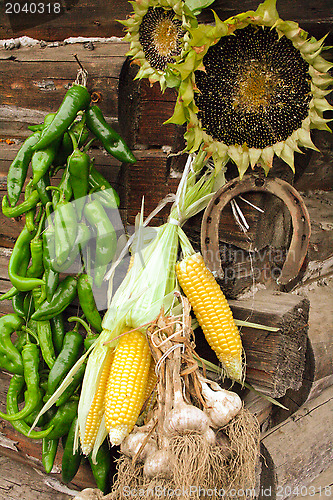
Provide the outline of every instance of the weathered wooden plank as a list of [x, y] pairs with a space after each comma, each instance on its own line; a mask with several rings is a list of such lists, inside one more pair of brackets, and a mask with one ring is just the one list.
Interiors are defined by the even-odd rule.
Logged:
[[91, 2], [87, 0], [79, 1], [75, 0], [62, 3], [61, 15], [45, 15], [39, 18], [34, 15], [19, 19], [15, 15], [10, 19], [3, 14], [0, 29], [0, 37], [3, 38], [26, 35], [39, 39], [46, 40], [62, 40], [69, 37], [78, 36], [100, 37], [123, 36], [123, 26], [116, 20], [123, 19], [133, 10], [128, 2], [104, 2], [100, 0]]
[[[303, 381], [299, 390], [289, 390], [283, 398], [282, 403], [289, 408], [289, 414], [295, 411], [307, 401], [318, 396], [320, 392], [333, 383], [333, 360], [332, 356], [333, 348], [332, 323], [333, 313], [333, 275], [321, 278], [319, 286], [315, 283], [305, 286], [299, 288], [298, 292], [307, 297], [310, 302], [308, 338], [308, 342], [306, 356], [306, 364], [303, 376]], [[275, 408], [273, 420], [275, 424], [285, 420], [288, 413], [281, 409]]]
[[279, 328], [278, 332], [272, 332], [244, 327], [240, 328], [246, 357], [247, 369], [246, 373], [247, 379], [254, 387], [273, 397], [282, 397], [288, 388], [299, 389], [302, 383], [305, 364], [305, 357], [309, 303], [305, 298], [292, 296], [279, 292], [271, 292], [267, 290], [263, 290], [256, 293], [253, 298], [236, 301], [230, 301], [230, 305], [236, 318]]
[[[90, 92], [98, 91], [102, 99], [100, 105], [105, 115], [110, 117], [111, 121], [117, 121], [118, 105], [118, 85], [120, 72], [125, 60], [125, 54], [128, 49], [127, 43], [97, 43], [93, 52], [84, 49], [82, 44], [69, 44], [42, 48], [38, 46], [21, 48], [10, 54], [4, 49], [0, 49], [0, 70], [3, 76], [0, 83], [0, 90], [2, 97], [2, 106], [14, 106], [22, 109], [15, 117], [15, 110], [2, 108], [1, 117], [4, 122], [0, 129], [1, 137], [22, 136], [20, 126], [23, 117], [24, 123], [33, 117], [34, 109], [36, 114], [35, 118], [39, 121], [41, 112], [55, 111], [59, 106], [70, 83], [75, 80], [78, 66], [72, 54], [76, 54], [88, 73], [88, 88]], [[17, 123], [16, 128], [12, 125], [11, 129], [7, 130], [7, 124], [11, 121]], [[28, 107], [29, 113], [25, 111]]]
[[289, 418], [263, 435], [262, 443], [271, 458], [271, 472], [269, 481], [261, 483], [263, 488], [269, 488], [271, 492], [270, 498], [288, 499], [301, 496], [301, 486], [306, 487], [323, 471], [331, 464], [333, 458], [332, 437], [333, 415], [333, 385], [321, 393], [319, 397], [307, 403]]
[[[142, 196], [145, 200], [144, 213], [147, 217], [151, 212], [164, 197], [171, 192], [175, 192], [180, 178], [168, 176], [168, 155], [159, 149], [148, 149], [150, 150], [139, 152], [141, 151], [134, 152], [138, 160], [135, 165], [126, 165], [122, 172], [126, 189], [126, 206], [128, 209], [128, 216], [127, 220], [129, 224], [134, 224], [135, 217], [141, 208]], [[169, 213], [170, 205], [166, 205], [168, 206], [162, 209], [154, 219], [154, 223], [165, 221]]]
[[259, 423], [261, 428], [261, 432], [265, 432], [270, 424], [270, 417], [272, 409], [272, 404], [266, 399], [260, 395], [252, 391], [248, 391], [242, 398], [244, 405], [249, 411], [255, 415]]
[[139, 81], [134, 79], [139, 67], [126, 61], [121, 76], [119, 84], [119, 121], [121, 128], [126, 135], [126, 139], [131, 147], [151, 148], [167, 146], [174, 152], [182, 151], [185, 146], [183, 136], [185, 128], [170, 124], [163, 123], [172, 116], [177, 95], [174, 89], [168, 89], [162, 94], [159, 85], [150, 85], [148, 80], [144, 79]]
[[[132, 10], [129, 2], [105, 2], [98, 0], [91, 2], [83, 0], [78, 3], [77, 1], [61, 3], [61, 14], [57, 16], [52, 13], [38, 18], [34, 15], [19, 18], [15, 15], [10, 19], [3, 14], [0, 29], [0, 38], [10, 38], [14, 36], [27, 35], [38, 39], [49, 40], [61, 40], [67, 37], [75, 36], [106, 37], [123, 35], [123, 29], [116, 19], [124, 19]], [[298, 0], [291, 2], [287, 0], [280, 0], [278, 6], [280, 16], [286, 19], [294, 20], [301, 23], [303, 29], [318, 37], [323, 36], [330, 31], [331, 19], [331, 6], [329, 0], [320, 0], [314, 4], [309, 0], [304, 1]], [[246, 0], [240, 6], [237, 0], [232, 0], [226, 3], [221, 0], [214, 1], [214, 7], [221, 19], [225, 19], [242, 11], [250, 9], [256, 9], [258, 4], [255, 0]], [[209, 8], [198, 18], [202, 21], [209, 22], [213, 19]]]

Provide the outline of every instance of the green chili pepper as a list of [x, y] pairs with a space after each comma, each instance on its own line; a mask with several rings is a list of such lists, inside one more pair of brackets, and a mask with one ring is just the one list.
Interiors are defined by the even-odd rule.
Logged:
[[73, 121], [80, 110], [84, 110], [90, 104], [90, 95], [86, 88], [81, 85], [74, 84], [67, 92], [53, 120], [42, 133], [40, 139], [34, 148], [36, 150], [43, 149], [61, 137]]
[[[55, 247], [54, 232], [55, 232], [51, 217], [48, 215], [47, 223], [46, 221], [45, 225], [45, 229], [42, 236], [43, 240], [43, 263], [45, 274], [44, 272], [46, 300], [50, 302], [58, 286], [59, 280], [59, 273], [54, 269], [52, 264], [55, 259]], [[51, 205], [48, 203], [46, 206], [46, 212], [49, 213], [47, 208]]]
[[68, 133], [69, 132], [65, 132], [62, 138], [54, 163], [55, 166], [65, 166], [67, 162], [67, 158], [70, 156], [73, 151], [73, 147], [71, 139]]
[[33, 298], [31, 294], [32, 293], [27, 293], [24, 300], [24, 307], [25, 319], [28, 320], [29, 320], [34, 311], [35, 311]]
[[31, 266], [27, 270], [26, 276], [30, 278], [38, 278], [42, 275], [44, 271], [43, 260], [43, 249], [42, 232], [45, 216], [45, 212], [40, 219], [37, 231], [34, 237], [30, 242]]
[[51, 328], [52, 332], [53, 343], [56, 354], [58, 355], [61, 351], [65, 334], [65, 327], [62, 313], [60, 313], [50, 319]]
[[89, 229], [85, 223], [79, 223], [78, 226], [77, 234], [75, 242], [71, 252], [64, 264], [60, 266], [56, 264], [52, 265], [60, 272], [64, 272], [68, 270], [76, 260], [78, 256], [80, 251], [82, 251], [88, 243], [92, 237], [91, 233]]
[[[21, 259], [21, 261], [18, 266], [18, 274], [21, 276], [25, 276], [27, 272], [28, 265], [30, 260], [30, 256], [29, 252], [22, 252]], [[12, 287], [0, 297], [0, 301], [5, 300], [11, 299], [12, 298], [19, 293], [19, 291], [16, 287]]]
[[[8, 291], [1, 295], [0, 300], [0, 301], [12, 299], [15, 295], [19, 293], [19, 291], [15, 288], [17, 287], [11, 287]], [[27, 268], [28, 263], [28, 261], [26, 266]]]
[[39, 350], [36, 344], [27, 341], [22, 350], [22, 356], [24, 372], [24, 377], [27, 388], [25, 392], [25, 404], [23, 409], [15, 413], [8, 415], [0, 412], [0, 417], [7, 421], [21, 420], [27, 417], [37, 406], [42, 400], [42, 395], [39, 386], [39, 375], [38, 371], [39, 367]]
[[31, 278], [20, 275], [20, 273], [22, 270], [22, 260], [26, 260], [27, 256], [30, 257], [30, 242], [33, 238], [35, 236], [34, 232], [30, 234], [28, 230], [25, 226], [17, 239], [15, 244], [9, 261], [8, 270], [9, 277], [12, 284], [20, 291], [28, 291], [34, 288], [44, 284], [43, 280], [35, 278]]
[[56, 402], [56, 406], [61, 406], [69, 400], [81, 384], [84, 376], [86, 365], [86, 363], [83, 363], [77, 371], [73, 377], [72, 381], [69, 385], [64, 391], [61, 395]]
[[22, 318], [15, 314], [8, 314], [0, 317], [0, 367], [12, 373], [23, 375], [23, 364], [21, 355], [18, 350], [13, 344], [11, 340], [11, 335], [16, 331], [20, 329], [24, 322]]
[[[43, 358], [46, 363], [51, 370], [54, 364], [56, 359], [55, 354], [53, 343], [51, 326], [49, 320], [40, 320], [35, 322], [39, 343]], [[34, 301], [36, 312], [38, 312], [40, 303], [41, 294], [41, 290], [36, 288], [33, 292]]]
[[7, 177], [7, 191], [9, 200], [11, 205], [13, 206], [17, 203], [23, 187], [26, 177], [30, 161], [32, 157], [33, 153], [33, 148], [37, 143], [40, 137], [40, 133], [38, 132], [33, 134], [24, 142], [10, 166]]
[[12, 306], [15, 314], [19, 316], [24, 319], [26, 314], [24, 306], [24, 301], [26, 294], [27, 293], [21, 292], [17, 293], [12, 299]]
[[59, 140], [44, 149], [40, 149], [34, 152], [31, 160], [31, 164], [33, 173], [33, 184], [36, 185], [40, 180], [48, 171], [55, 159], [56, 155], [59, 145]]
[[43, 438], [42, 445], [42, 462], [46, 473], [50, 473], [52, 470], [55, 458], [57, 452], [59, 439], [51, 439]]
[[69, 202], [71, 199], [73, 194], [71, 186], [69, 180], [69, 175], [67, 170], [65, 170], [62, 176], [61, 180], [59, 184], [56, 188], [54, 187], [50, 187], [48, 188], [53, 190], [52, 199], [52, 205], [55, 210], [60, 200], [64, 203], [65, 202]]
[[91, 162], [89, 177], [89, 185], [97, 198], [103, 206], [112, 209], [119, 207], [120, 203], [120, 199], [118, 194], [116, 191], [104, 177], [101, 173], [96, 170], [96, 169]]
[[97, 105], [92, 105], [86, 111], [86, 124], [89, 129], [102, 143], [106, 151], [120, 161], [126, 163], [135, 163], [136, 159], [131, 151], [125, 142], [119, 134], [106, 122], [101, 110]]
[[[33, 185], [37, 185], [45, 174], [47, 174], [49, 169], [54, 161], [59, 147], [60, 139], [46, 147], [40, 150], [34, 152], [31, 160], [31, 164], [33, 173]], [[43, 127], [44, 131], [53, 120], [55, 116], [55, 113], [50, 113], [45, 116]]]
[[94, 282], [97, 287], [101, 287], [107, 266], [111, 261], [115, 254], [117, 245], [117, 237], [113, 226], [109, 218], [101, 204], [96, 200], [86, 203], [83, 213], [93, 228], [94, 227], [97, 234], [96, 243], [95, 261], [94, 264], [95, 271]]
[[48, 385], [47, 394], [52, 395], [63, 380], [71, 368], [72, 368], [79, 357], [82, 349], [83, 341], [82, 335], [75, 329], [74, 330], [66, 333], [65, 335], [62, 349], [58, 356], [54, 365], [50, 371], [48, 379]]
[[75, 244], [79, 249], [79, 250], [83, 250], [88, 243], [92, 237], [89, 227], [84, 223], [79, 223], [78, 228], [78, 232]]
[[[18, 406], [18, 398], [23, 389], [25, 383], [24, 376], [15, 374], [11, 379], [8, 390], [7, 395], [7, 415], [11, 415], [16, 413], [19, 411]], [[18, 420], [16, 421], [12, 421], [11, 423], [15, 430], [16, 430], [25, 436], [34, 439], [41, 439], [49, 435], [53, 429], [53, 425], [46, 430], [40, 431], [35, 431], [30, 428], [23, 420]]]
[[23, 347], [25, 344], [27, 340], [27, 338], [26, 333], [22, 331], [23, 332], [16, 332], [18, 336], [17, 340], [14, 343], [14, 345], [19, 352], [21, 354]]
[[98, 488], [106, 495], [110, 490], [110, 482], [109, 478], [111, 466], [111, 460], [110, 451], [106, 440], [104, 442], [99, 449], [96, 456], [96, 463], [92, 459], [90, 454], [88, 457], [89, 461], [96, 483]]
[[32, 131], [34, 132], [38, 131], [42, 131], [44, 127], [43, 123], [39, 123], [41, 124], [29, 125], [27, 128]]
[[[25, 212], [25, 224], [29, 232], [33, 232], [34, 228], [35, 230], [34, 219], [36, 211], [36, 206], [32, 207], [32, 208]], [[32, 180], [30, 179], [26, 186], [24, 196], [24, 201], [27, 203], [30, 197], [30, 200], [34, 190], [32, 183]], [[37, 193], [39, 197], [39, 193], [37, 192]]]
[[[25, 418], [23, 419], [26, 424], [30, 426], [33, 425], [33, 424], [44, 404], [42, 400], [41, 400], [39, 404], [37, 404], [36, 408]], [[42, 414], [44, 415], [41, 415], [37, 422], [36, 426], [41, 427], [43, 427], [47, 422], [47, 414]], [[42, 387], [40, 384], [40, 388], [42, 389]], [[44, 390], [43, 393], [44, 395]]]
[[79, 276], [77, 290], [81, 308], [87, 320], [96, 331], [101, 332], [102, 330], [101, 322], [102, 322], [100, 314], [97, 309], [92, 289], [89, 278], [87, 274], [83, 274]]
[[73, 276], [67, 276], [59, 285], [50, 302], [45, 301], [40, 305], [38, 309], [32, 316], [32, 320], [47, 320], [64, 311], [68, 306], [74, 299], [76, 295], [77, 291], [77, 278]]
[[77, 414], [78, 399], [71, 399], [62, 406], [58, 408], [57, 413], [50, 419], [49, 425], [45, 431], [52, 429], [48, 435], [48, 439], [58, 439], [68, 434], [72, 423]]
[[68, 159], [67, 165], [69, 174], [69, 180], [74, 194], [76, 210], [78, 215], [79, 221], [82, 217], [82, 213], [88, 192], [89, 182], [90, 159], [89, 155], [79, 150], [78, 146], [73, 134], [70, 131], [70, 135], [73, 141], [74, 151]]
[[92, 335], [88, 335], [84, 340], [84, 348], [86, 351], [90, 348], [92, 344], [94, 344], [97, 339], [98, 339], [99, 335], [100, 334], [90, 334]]
[[65, 263], [65, 262], [73, 248], [77, 234], [77, 216], [74, 204], [62, 198], [59, 201], [56, 207], [54, 217], [55, 239], [55, 252], [56, 264], [60, 266]]
[[7, 217], [13, 218], [18, 217], [34, 208], [37, 204], [39, 200], [39, 195], [37, 191], [33, 191], [27, 200], [16, 206], [10, 207], [7, 195], [4, 195], [2, 202], [2, 210], [3, 214]]
[[[66, 165], [68, 157], [72, 154], [73, 150], [73, 144], [68, 132], [65, 132], [62, 139], [60, 148], [59, 148], [55, 162], [56, 165]], [[68, 130], [73, 133], [78, 143], [78, 147], [82, 146], [88, 138], [89, 132], [85, 126], [85, 120], [81, 119], [80, 121], [74, 121]]]
[[40, 178], [36, 185], [36, 189], [39, 195], [41, 203], [42, 203], [45, 207], [47, 203], [51, 202], [51, 197], [50, 192], [46, 189], [50, 184], [50, 177], [49, 172], [46, 172], [43, 177]]
[[86, 126], [85, 121], [85, 114], [83, 114], [80, 120], [75, 120], [71, 126], [70, 126], [69, 130], [74, 136], [78, 144], [79, 148], [83, 146], [88, 138], [89, 134], [89, 131]]
[[73, 450], [74, 448], [75, 434], [77, 422], [77, 417], [75, 417], [72, 423], [66, 440], [66, 444], [64, 449], [62, 461], [62, 479], [64, 483], [70, 482], [75, 476], [79, 468], [81, 462], [82, 456], [80, 449], [74, 452]]

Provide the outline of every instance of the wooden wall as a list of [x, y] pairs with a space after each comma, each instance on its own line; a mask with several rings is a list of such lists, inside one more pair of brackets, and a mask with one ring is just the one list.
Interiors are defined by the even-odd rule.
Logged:
[[[106, 2], [102, 0], [66, 0], [61, 2], [61, 11], [59, 15], [45, 14], [41, 16], [33, 15], [26, 15], [19, 19], [15, 15], [9, 16], [5, 14], [5, 2], [0, 2], [0, 38], [10, 38], [25, 35], [48, 41], [53, 40], [62, 40], [72, 36], [98, 37], [123, 36], [122, 26], [116, 20], [123, 19], [131, 12], [130, 4], [126, 1], [111, 0]], [[277, 5], [280, 17], [297, 21], [303, 28], [319, 38], [331, 30], [332, 16], [331, 18], [332, 5], [330, 0], [282, 0], [278, 0]], [[211, 8], [215, 10], [222, 20], [243, 11], [254, 10], [260, 2], [255, 0], [232, 0], [226, 1], [216, 0]], [[208, 9], [198, 18], [205, 23], [213, 19], [212, 12]]]
[[[78, 0], [63, 0], [61, 16], [43, 16], [38, 19], [7, 17], [4, 11], [4, 2], [0, 2], [0, 202], [6, 190], [6, 176], [11, 162], [28, 132], [27, 125], [41, 122], [47, 112], [56, 110], [70, 82], [74, 80], [78, 66], [74, 58], [75, 53], [88, 71], [88, 89], [101, 95], [100, 105], [109, 122], [120, 131], [134, 151], [138, 161], [134, 166], [122, 165], [97, 147], [94, 152], [96, 166], [118, 190], [121, 197], [121, 213], [125, 223], [132, 224], [141, 204], [142, 196], [145, 195], [145, 210], [147, 215], [165, 195], [176, 190], [184, 162], [185, 156], [168, 156], [168, 152], [180, 152], [183, 147], [183, 127], [162, 124], [172, 113], [176, 95], [172, 89], [161, 94], [158, 85], [152, 87], [145, 81], [133, 81], [137, 69], [126, 60], [127, 45], [117, 38], [100, 41], [83, 40], [79, 43], [64, 43], [65, 39], [71, 37], [123, 37], [122, 26], [115, 20], [124, 18], [132, 11], [127, 1]], [[294, 182], [297, 189], [307, 192], [317, 189], [331, 190], [333, 182], [333, 141], [331, 133], [314, 131], [314, 141], [321, 152], [307, 151], [304, 155], [296, 154], [296, 174]], [[283, 388], [274, 375], [276, 360], [283, 359], [284, 331], [281, 327], [281, 333], [271, 337], [271, 341], [277, 341], [279, 358], [265, 358], [266, 348], [262, 340], [261, 349], [252, 360], [251, 383], [265, 382], [258, 388], [278, 398], [289, 387], [296, 393], [301, 381], [305, 352], [304, 336], [298, 343], [300, 357], [296, 364], [297, 381], [286, 365], [287, 374], [292, 380], [283, 379]], [[278, 0], [278, 7], [281, 17], [299, 22], [302, 27], [318, 38], [330, 33], [325, 42], [333, 46], [332, 0]], [[7, 271], [10, 250], [23, 225], [23, 220], [7, 219], [0, 214], [0, 294], [10, 287]], [[243, 10], [255, 9], [258, 3], [254, 0], [216, 0], [213, 7], [222, 19]], [[43, 42], [31, 47], [20, 47], [7, 50], [1, 47], [1, 39], [17, 38], [21, 36], [28, 36]], [[275, 172], [292, 181], [289, 168], [275, 160]], [[200, 229], [200, 216], [187, 229], [196, 243]], [[262, 301], [258, 314], [270, 303], [265, 294], [257, 297], [257, 301]], [[247, 337], [249, 348], [258, 341], [256, 332], [249, 332]], [[279, 306], [280, 322], [283, 326], [290, 313]], [[169, 210], [165, 208], [153, 222], [159, 224], [166, 219]], [[286, 295], [274, 297], [274, 303], [287, 302], [292, 310], [298, 304], [291, 306]], [[262, 407], [261, 420], [268, 419], [271, 408], [270, 404]], [[10, 304], [0, 302], [0, 315], [10, 311]], [[271, 364], [265, 379], [261, 377], [263, 362]], [[244, 315], [244, 305], [232, 303], [235, 312]], [[200, 16], [201, 21], [212, 21], [212, 13], [208, 11]], [[264, 310], [259, 319], [266, 315], [267, 321], [271, 321], [270, 313]], [[308, 304], [300, 300], [306, 318]], [[274, 455], [268, 437], [265, 443], [270, 453]], [[252, 296], [248, 301], [248, 308], [253, 310]], [[306, 319], [301, 323], [306, 336]], [[245, 286], [252, 286], [252, 277]], [[326, 54], [332, 60], [332, 51]], [[321, 372], [317, 378], [325, 377]], [[267, 340], [263, 332], [261, 338]], [[244, 213], [251, 218], [251, 213]]]

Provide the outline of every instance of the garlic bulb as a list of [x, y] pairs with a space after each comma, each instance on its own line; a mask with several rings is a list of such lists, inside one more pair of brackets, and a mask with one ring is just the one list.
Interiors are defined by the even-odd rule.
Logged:
[[150, 478], [154, 478], [158, 476], [168, 479], [172, 476], [173, 464], [174, 463], [173, 456], [168, 450], [167, 448], [163, 448], [147, 456], [144, 465], [143, 471], [145, 476]]
[[164, 423], [164, 429], [167, 434], [181, 433], [195, 431], [201, 434], [205, 433], [209, 427], [209, 420], [206, 414], [201, 410], [195, 406], [189, 405], [182, 401], [173, 408], [167, 416]]
[[209, 418], [212, 427], [218, 428], [225, 425], [234, 417], [238, 414], [242, 407], [242, 402], [240, 398], [236, 393], [222, 389], [217, 383], [212, 383], [215, 390], [212, 390], [202, 377], [200, 380], [202, 387], [202, 394], [208, 406], [204, 411]]
[[[147, 433], [137, 430], [128, 435], [125, 439], [121, 444], [120, 449], [122, 453], [130, 457], [134, 457], [139, 451], [141, 447], [147, 438]], [[157, 446], [154, 440], [150, 437], [145, 444], [140, 453], [138, 457], [139, 460], [142, 461], [149, 455], [157, 451]]]

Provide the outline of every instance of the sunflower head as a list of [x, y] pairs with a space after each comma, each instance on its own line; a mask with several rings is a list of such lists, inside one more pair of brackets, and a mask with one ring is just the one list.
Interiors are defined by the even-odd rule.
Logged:
[[296, 22], [280, 20], [276, 7], [276, 0], [267, 0], [254, 11], [249, 11], [222, 22], [215, 14], [215, 26], [200, 25], [191, 32], [191, 46], [184, 61], [177, 66], [181, 81], [174, 115], [169, 121], [176, 123], [187, 123], [186, 141], [188, 150], [196, 150], [203, 142], [208, 154], [212, 156], [218, 169], [230, 160], [235, 161], [241, 177], [249, 166], [261, 165], [267, 173], [272, 166], [274, 154], [280, 157], [294, 170], [294, 154], [302, 146], [316, 149], [310, 137], [310, 128], [330, 130], [323, 115], [324, 111], [333, 109], [325, 98], [333, 81], [328, 72], [333, 65], [322, 58], [320, 54], [323, 48], [324, 39], [318, 41], [300, 28]]
[[126, 20], [121, 22], [126, 28], [127, 33], [124, 39], [130, 42], [130, 51], [126, 54], [141, 67], [140, 68], [135, 78], [149, 78], [151, 83], [159, 81], [163, 91], [166, 86], [166, 81], [165, 77], [168, 64], [179, 61], [186, 46], [188, 38], [188, 29], [196, 25], [196, 18], [191, 13], [181, 0], [138, 0], [130, 2], [134, 10], [133, 14]]

